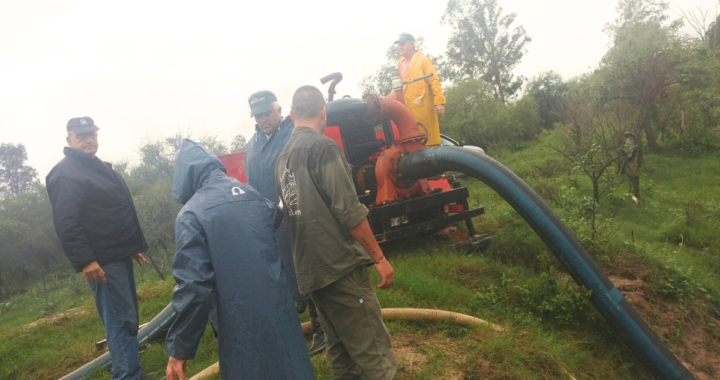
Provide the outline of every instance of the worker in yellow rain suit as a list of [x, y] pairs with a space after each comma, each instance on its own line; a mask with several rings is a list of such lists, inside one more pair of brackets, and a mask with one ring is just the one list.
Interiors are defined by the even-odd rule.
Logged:
[[[441, 144], [438, 116], [444, 116], [446, 100], [442, 90], [440, 81], [433, 63], [420, 51], [415, 49], [415, 39], [411, 34], [403, 33], [396, 42], [401, 56], [398, 67], [402, 81], [406, 82], [428, 74], [434, 74], [423, 80], [404, 85], [403, 91], [405, 104], [411, 111], [419, 123], [426, 128], [428, 133], [427, 146], [437, 145]], [[423, 128], [419, 126], [421, 131], [426, 132]]]

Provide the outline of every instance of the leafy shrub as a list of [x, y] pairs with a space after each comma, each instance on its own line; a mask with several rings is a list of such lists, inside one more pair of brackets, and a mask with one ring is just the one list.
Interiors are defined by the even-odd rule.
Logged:
[[478, 299], [489, 306], [510, 304], [518, 312], [531, 315], [540, 320], [559, 325], [569, 325], [575, 323], [580, 323], [594, 320], [596, 315], [589, 301], [591, 291], [580, 287], [568, 278], [558, 276], [557, 272], [551, 267], [548, 271], [518, 284], [519, 280], [503, 275], [500, 287], [493, 285], [488, 286], [483, 292], [478, 293]]
[[0, 302], [0, 316], [5, 315], [12, 311], [14, 307], [14, 303], [12, 302]]
[[706, 289], [700, 282], [696, 280], [697, 275], [690, 269], [686, 269], [680, 264], [684, 260], [681, 254], [683, 248], [682, 244], [678, 244], [673, 250], [670, 245], [666, 244], [657, 253], [663, 263], [654, 268], [654, 272], [648, 279], [647, 283], [650, 290], [665, 299], [683, 303], [689, 302], [699, 296], [711, 301], [715, 300], [716, 296]]
[[720, 231], [720, 203], [712, 199], [710, 200], [693, 200], [683, 203], [682, 209], [675, 211], [672, 222], [666, 224], [662, 227], [661, 234], [662, 238], [673, 243], [700, 249], [706, 249], [720, 246], [720, 237], [717, 232]]
[[720, 139], [718, 135], [717, 127], [715, 130], [703, 129], [692, 130], [691, 132], [682, 134], [677, 140], [676, 143], [677, 148], [682, 151], [686, 155], [692, 157], [702, 156], [720, 151]]
[[507, 144], [511, 151], [525, 147], [521, 144], [517, 142], [534, 140], [542, 130], [542, 120], [539, 114], [538, 105], [532, 97], [525, 97], [513, 104], [506, 105], [493, 97], [489, 86], [481, 80], [472, 80], [460, 83], [446, 91], [447, 103], [447, 113], [441, 121], [441, 130], [456, 139], [463, 140], [468, 144], [479, 146], [486, 149]]

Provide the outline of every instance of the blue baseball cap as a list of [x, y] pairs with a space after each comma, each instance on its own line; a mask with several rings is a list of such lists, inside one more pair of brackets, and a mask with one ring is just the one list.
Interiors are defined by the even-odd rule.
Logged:
[[93, 118], [87, 117], [79, 117], [70, 119], [67, 124], [67, 130], [68, 132], [72, 131], [78, 134], [81, 134], [98, 131], [99, 129], [94, 123]]

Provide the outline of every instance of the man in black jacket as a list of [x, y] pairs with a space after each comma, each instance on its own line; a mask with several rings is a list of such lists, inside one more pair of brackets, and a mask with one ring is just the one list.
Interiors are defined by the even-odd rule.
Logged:
[[97, 135], [98, 128], [90, 117], [72, 118], [67, 125], [67, 139], [68, 147], [64, 148], [65, 157], [52, 169], [46, 178], [47, 189], [52, 207], [55, 228], [63, 249], [76, 271], [83, 273], [93, 291], [97, 309], [104, 326], [112, 364], [112, 379], [136, 380], [142, 378], [137, 341], [138, 323], [138, 305], [132, 259], [143, 265], [148, 263], [141, 253], [147, 250], [147, 245], [141, 229], [130, 193], [122, 177], [112, 169], [110, 164], [102, 161], [95, 156], [98, 148]]

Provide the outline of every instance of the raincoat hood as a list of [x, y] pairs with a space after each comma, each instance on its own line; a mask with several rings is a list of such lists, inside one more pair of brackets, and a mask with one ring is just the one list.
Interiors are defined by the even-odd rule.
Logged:
[[172, 193], [174, 197], [184, 204], [175, 221], [175, 252], [171, 271], [176, 281], [172, 304], [177, 316], [166, 337], [165, 346], [168, 354], [176, 359], [187, 360], [194, 359], [214, 303], [217, 314], [218, 350], [222, 379], [243, 380], [265, 379], [270, 380], [315, 380], [314, 374], [296, 311], [283, 269], [275, 232], [282, 220], [282, 212], [252, 187], [226, 175], [224, 167], [217, 157], [195, 142], [184, 139], [178, 152]]
[[203, 185], [213, 171], [220, 170], [224, 175], [227, 170], [217, 156], [198, 143], [188, 139], [183, 139], [175, 158], [175, 169], [172, 187], [172, 197], [183, 205], [189, 201], [192, 197]]

